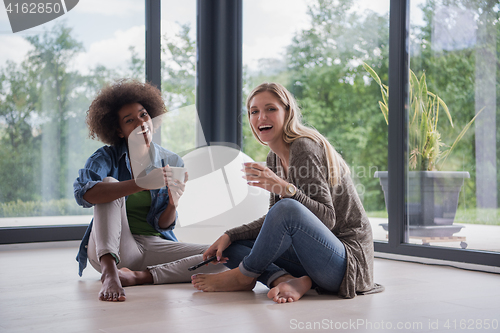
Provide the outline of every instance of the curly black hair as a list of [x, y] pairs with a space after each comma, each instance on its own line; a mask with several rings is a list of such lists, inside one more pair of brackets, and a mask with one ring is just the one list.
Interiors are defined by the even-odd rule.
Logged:
[[89, 136], [93, 139], [97, 138], [105, 144], [116, 145], [120, 143], [122, 139], [119, 135], [119, 127], [118, 111], [125, 105], [135, 103], [141, 104], [147, 111], [152, 119], [168, 111], [167, 110], [159, 89], [148, 83], [143, 83], [137, 80], [129, 79], [122, 79], [110, 84], [105, 85], [91, 104], [87, 113], [86, 122], [89, 129]]

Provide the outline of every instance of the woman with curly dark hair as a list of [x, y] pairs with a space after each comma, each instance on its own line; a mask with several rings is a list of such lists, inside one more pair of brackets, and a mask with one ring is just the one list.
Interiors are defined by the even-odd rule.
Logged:
[[[87, 123], [91, 137], [107, 144], [90, 156], [74, 183], [74, 192], [77, 203], [84, 207], [94, 207], [94, 217], [82, 241], [77, 258], [80, 277], [88, 259], [95, 269], [101, 273], [102, 286], [98, 299], [106, 301], [125, 301], [125, 294], [123, 287], [136, 284], [189, 282], [191, 274], [187, 268], [201, 261], [204, 252], [209, 246], [178, 242], [173, 231], [177, 218], [176, 208], [188, 177], [186, 172], [184, 181], [173, 179], [172, 167], [183, 167], [184, 163], [178, 155], [161, 147], [152, 141], [152, 135], [155, 129], [151, 120], [167, 112], [159, 90], [152, 85], [133, 80], [121, 80], [103, 88], [91, 104], [87, 114]], [[222, 265], [208, 265], [200, 269], [212, 272], [222, 270]]]

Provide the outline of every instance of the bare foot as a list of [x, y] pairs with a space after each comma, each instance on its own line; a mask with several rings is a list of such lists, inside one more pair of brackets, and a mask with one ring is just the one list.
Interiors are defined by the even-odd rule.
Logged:
[[99, 299], [103, 301], [125, 301], [126, 297], [118, 276], [118, 272], [115, 260], [112, 256], [108, 254], [101, 257], [100, 261], [101, 263], [102, 274], [101, 276], [102, 286], [99, 295]]
[[208, 292], [223, 291], [249, 291], [254, 288], [257, 280], [255, 278], [247, 277], [240, 272], [239, 267], [238, 268], [215, 274], [196, 274], [191, 277], [193, 286], [199, 290]]
[[280, 282], [273, 288], [268, 292], [267, 296], [271, 299], [277, 303], [281, 303], [298, 301], [311, 287], [312, 283], [311, 279], [307, 276], [303, 276], [299, 278], [293, 277], [286, 281]]
[[123, 287], [146, 284], [153, 284], [153, 278], [151, 274], [148, 270], [142, 271], [133, 271], [125, 267], [118, 270], [118, 274], [120, 282]]
[[99, 294], [99, 299], [103, 301], [125, 301], [126, 299], [125, 293], [122, 287], [117, 273], [115, 276], [102, 274], [101, 279], [102, 283], [102, 287]]

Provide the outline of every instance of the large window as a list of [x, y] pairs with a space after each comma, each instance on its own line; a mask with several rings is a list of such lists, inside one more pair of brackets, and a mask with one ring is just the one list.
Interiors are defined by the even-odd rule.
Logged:
[[86, 160], [102, 143], [89, 139], [85, 121], [86, 111], [99, 88], [105, 83], [117, 78], [130, 77], [144, 80], [144, 51], [145, 47], [144, 2], [130, 1], [115, 2], [80, 1], [77, 6], [65, 15], [46, 24], [15, 34], [11, 33], [6, 13], [0, 10], [0, 42], [2, 49], [0, 58], [0, 227], [8, 227], [67, 224], [88, 224], [93, 210], [80, 208], [74, 200], [72, 184]]
[[[389, 1], [350, 1], [286, 0], [260, 1], [244, 0], [243, 29], [244, 99], [255, 86], [266, 81], [274, 81], [283, 84], [295, 95], [303, 112], [304, 122], [320, 131], [342, 155], [349, 165], [356, 187], [370, 218], [375, 239], [385, 241], [388, 221], [383, 192], [379, 184], [379, 179], [374, 177], [375, 171], [387, 171], [387, 125], [383, 114], [379, 108], [380, 88], [372, 81], [364, 63], [375, 69], [385, 81], [388, 75]], [[243, 131], [243, 151], [256, 160], [264, 162], [269, 148], [260, 145], [251, 134], [245, 108], [242, 115]]]
[[411, 243], [489, 251], [500, 251], [499, 176], [500, 145], [498, 92], [500, 87], [498, 70], [500, 43], [499, 16], [500, 6], [497, 1], [414, 1], [410, 14], [410, 98], [408, 134], [409, 138], [409, 157], [407, 223], [407, 241]]

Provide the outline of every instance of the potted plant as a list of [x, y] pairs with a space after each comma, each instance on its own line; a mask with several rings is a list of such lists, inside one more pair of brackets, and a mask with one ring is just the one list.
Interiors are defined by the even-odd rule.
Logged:
[[[464, 127], [451, 146], [447, 147], [441, 140], [441, 136], [438, 130], [439, 114], [443, 112], [450, 125], [454, 127], [452, 117], [446, 104], [438, 95], [428, 91], [424, 72], [419, 80], [414, 72], [410, 70], [409, 123], [409, 157], [408, 192], [406, 216], [410, 226], [410, 236], [433, 237], [448, 237], [461, 230], [464, 226], [453, 225], [458, 203], [459, 194], [465, 178], [471, 178], [467, 171], [438, 171], [455, 147], [465, 134], [482, 110], [478, 112], [470, 122]], [[382, 83], [376, 72], [364, 62], [364, 67], [380, 87], [383, 100], [378, 102], [387, 124], [389, 110], [388, 106], [389, 92], [388, 86]], [[374, 176], [379, 178], [383, 189], [386, 206], [388, 201], [388, 171], [377, 171]]]

